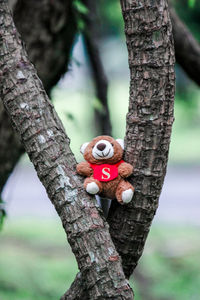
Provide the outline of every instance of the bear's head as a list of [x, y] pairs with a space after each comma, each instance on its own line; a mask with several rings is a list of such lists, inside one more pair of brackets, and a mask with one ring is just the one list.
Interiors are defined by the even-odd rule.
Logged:
[[95, 138], [90, 142], [85, 143], [81, 146], [80, 150], [84, 157], [84, 159], [90, 163], [95, 164], [103, 164], [107, 163], [110, 164], [114, 164], [118, 162], [122, 159], [124, 147], [124, 143], [122, 139], [118, 139], [116, 140], [113, 138], [109, 136], [99, 136]]

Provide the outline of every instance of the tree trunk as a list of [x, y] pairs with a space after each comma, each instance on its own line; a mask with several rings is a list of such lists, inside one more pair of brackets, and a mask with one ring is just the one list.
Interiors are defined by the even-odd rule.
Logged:
[[121, 264], [120, 258], [114, 246], [110, 237], [107, 223], [100, 217], [98, 207], [94, 198], [92, 198], [84, 191], [82, 183], [75, 171], [76, 163], [74, 156], [71, 151], [69, 145], [70, 142], [64, 131], [62, 124], [47, 96], [33, 66], [28, 60], [26, 53], [22, 45], [8, 8], [7, 1], [0, 0], [0, 96], [8, 113], [12, 120], [13, 125], [21, 137], [24, 147], [34, 165], [36, 171], [59, 215], [73, 252], [76, 257], [79, 268], [84, 278], [86, 286], [90, 299], [94, 300], [99, 299], [133, 299], [132, 291], [124, 275]]
[[137, 0], [121, 0], [122, 11], [124, 19], [130, 71], [130, 87], [129, 110], [127, 116], [126, 139], [126, 149], [125, 160], [134, 165], [134, 172], [130, 182], [136, 187], [133, 201], [126, 206], [120, 207], [117, 205], [110, 210], [110, 215], [108, 221], [110, 225], [110, 232], [117, 249], [122, 257], [123, 268], [127, 279], [131, 275], [143, 251], [144, 246], [154, 215], [155, 215], [166, 171], [172, 125], [174, 120], [173, 112], [175, 85], [174, 62], [175, 64], [172, 32], [172, 28], [169, 16], [167, 0], [152, 1], [150, 0], [140, 0], [139, 5]]
[[[50, 93], [51, 88], [55, 85], [62, 75], [66, 72], [69, 61], [71, 51], [76, 32], [76, 23], [72, 8], [72, 0], [65, 1], [61, 0], [57, 1], [45, 0], [19, 0], [14, 9], [14, 18], [16, 25], [20, 32], [26, 44], [30, 60], [36, 65], [36, 68], [47, 92]], [[18, 137], [11, 127], [9, 119], [3, 108], [2, 104], [0, 102], [0, 140], [3, 141], [0, 151], [0, 194], [9, 176], [23, 152], [23, 149]]]

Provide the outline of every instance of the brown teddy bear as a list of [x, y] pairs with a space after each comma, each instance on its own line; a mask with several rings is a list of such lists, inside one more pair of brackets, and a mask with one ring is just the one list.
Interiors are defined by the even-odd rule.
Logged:
[[134, 187], [128, 182], [123, 179], [131, 175], [133, 171], [133, 167], [128, 163], [124, 162], [122, 159], [124, 147], [124, 142], [120, 139], [115, 140], [115, 139], [109, 136], [98, 136], [91, 141], [83, 144], [80, 150], [84, 157], [86, 161], [82, 162], [77, 165], [77, 170], [78, 174], [82, 175], [87, 177], [84, 182], [84, 186], [87, 192], [91, 194], [98, 194], [103, 197], [111, 199], [117, 198], [117, 200], [122, 204], [131, 202], [134, 192]]

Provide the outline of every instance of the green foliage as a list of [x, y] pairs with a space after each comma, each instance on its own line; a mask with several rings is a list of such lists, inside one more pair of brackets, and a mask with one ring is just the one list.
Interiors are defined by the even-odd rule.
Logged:
[[73, 3], [73, 5], [76, 11], [80, 14], [84, 14], [84, 15], [88, 13], [88, 8], [81, 2], [83, 1], [78, 0], [74, 0]]
[[179, 0], [174, 0], [173, 3], [178, 15], [181, 19], [189, 28], [190, 29], [197, 40], [200, 41], [200, 1], [192, 0], [185, 0], [177, 1]]
[[36, 299], [41, 300], [52, 300], [59, 299], [62, 294], [68, 289], [77, 272], [76, 262], [66, 241], [65, 234], [60, 223], [56, 221], [32, 221], [24, 220], [19, 222], [6, 224], [0, 238], [0, 299], [5, 300], [32, 300]]
[[188, 0], [188, 5], [191, 9], [192, 8], [195, 6], [196, 0]]
[[77, 19], [77, 27], [79, 32], [82, 32], [85, 28], [85, 22], [83, 18], [79, 16]]
[[112, 0], [99, 0], [98, 3], [99, 12], [102, 31], [101, 32], [103, 33], [104, 37], [107, 35], [113, 35], [117, 36], [124, 35], [124, 30], [122, 14], [121, 15], [120, 1]]
[[76, 18], [77, 27], [79, 32], [82, 32], [85, 28], [85, 23], [84, 16], [88, 14], [89, 13], [88, 9], [83, 3], [81, 0], [74, 0], [73, 3], [74, 10]]
[[152, 299], [169, 299], [174, 300], [179, 299], [186, 300], [190, 299], [199, 300], [199, 291], [200, 275], [199, 271], [200, 265], [199, 258], [199, 252], [200, 242], [198, 238], [198, 228], [189, 226], [179, 226], [169, 225], [167, 226], [154, 226], [150, 234], [146, 247], [146, 253], [142, 258], [140, 266], [145, 275], [147, 273], [151, 281], [152, 280], [150, 288], [151, 294], [153, 295]]

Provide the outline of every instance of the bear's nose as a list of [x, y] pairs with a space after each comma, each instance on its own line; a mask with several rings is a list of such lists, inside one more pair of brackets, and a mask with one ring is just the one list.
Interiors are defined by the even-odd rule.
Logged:
[[97, 145], [97, 149], [101, 151], [102, 151], [106, 148], [106, 144], [102, 143], [100, 143]]

